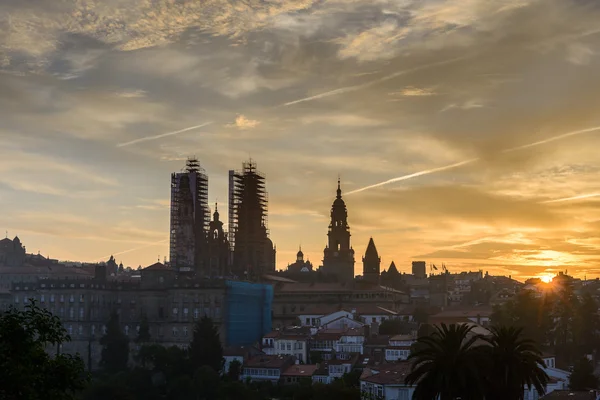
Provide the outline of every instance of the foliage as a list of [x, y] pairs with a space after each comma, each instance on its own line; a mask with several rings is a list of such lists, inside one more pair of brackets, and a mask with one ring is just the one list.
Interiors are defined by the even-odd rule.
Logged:
[[221, 371], [223, 364], [223, 349], [219, 338], [219, 334], [211, 319], [206, 316], [199, 320], [194, 329], [192, 342], [190, 343], [189, 350], [190, 361], [195, 369], [205, 365], [210, 367], [217, 371]]
[[523, 328], [507, 327], [491, 327], [492, 337], [486, 340], [491, 344], [491, 348], [486, 348], [489, 358], [490, 364], [486, 366], [488, 380], [487, 384], [489, 385], [486, 396], [487, 400], [521, 399], [524, 386], [535, 388], [539, 395], [543, 395], [549, 378], [544, 370], [544, 364], [541, 353], [532, 340], [523, 337]]
[[588, 293], [584, 293], [580, 300], [575, 294], [571, 286], [557, 284], [555, 286], [556, 291], [547, 293], [538, 298], [529, 290], [522, 291], [512, 300], [501, 306], [495, 307], [491, 319], [494, 325], [511, 326], [523, 328], [524, 336], [533, 340], [544, 348], [548, 348], [555, 353], [558, 365], [569, 365], [576, 361], [583, 356], [599, 350], [600, 338], [600, 318], [596, 312], [598, 307], [594, 298]]
[[322, 353], [319, 351], [311, 351], [309, 354], [310, 358], [310, 362], [313, 364], [318, 364], [322, 363], [323, 359], [322, 358]]
[[408, 334], [417, 326], [412, 323], [403, 321], [399, 319], [387, 319], [380, 324], [379, 330], [379, 334], [383, 335], [387, 335]]
[[429, 400], [439, 396], [440, 400], [454, 399], [458, 397], [465, 399], [483, 399], [484, 393], [484, 377], [481, 369], [483, 352], [474, 344], [480, 337], [471, 333], [472, 326], [465, 325], [443, 325], [435, 327], [436, 331], [430, 336], [420, 337], [417, 342], [423, 346], [408, 358], [414, 361], [413, 367], [406, 379], [407, 384], [417, 384], [413, 398], [417, 400]]
[[594, 374], [594, 369], [592, 364], [587, 358], [583, 357], [576, 364], [570, 377], [570, 388], [573, 390], [584, 391], [598, 388], [599, 382], [598, 378]]
[[241, 374], [241, 372], [242, 364], [237, 360], [233, 360], [229, 365], [228, 374], [229, 378], [233, 381], [238, 381]]
[[146, 343], [150, 342], [151, 337], [150, 334], [150, 330], [148, 322], [148, 320], [145, 314], [144, 314], [141, 319], [139, 330], [138, 334], [135, 340], [135, 342], [139, 344]]
[[119, 318], [117, 313], [113, 311], [107, 324], [106, 334], [100, 339], [100, 343], [103, 347], [102, 349], [100, 365], [107, 373], [114, 373], [127, 370], [127, 366], [129, 357], [129, 338], [121, 331], [119, 323]]
[[84, 364], [79, 355], [57, 354], [53, 357], [46, 352], [47, 347], [55, 348], [70, 340], [58, 317], [53, 316], [50, 312], [37, 306], [32, 299], [22, 312], [13, 307], [0, 315], [0, 398], [8, 400], [27, 399], [69, 400], [75, 398], [76, 393], [84, 388], [88, 378], [85, 372]]

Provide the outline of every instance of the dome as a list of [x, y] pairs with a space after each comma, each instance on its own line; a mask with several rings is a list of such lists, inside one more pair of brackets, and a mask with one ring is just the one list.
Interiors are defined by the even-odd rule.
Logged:
[[300, 249], [297, 253], [297, 257], [298, 259], [302, 259], [303, 257], [303, 253]]

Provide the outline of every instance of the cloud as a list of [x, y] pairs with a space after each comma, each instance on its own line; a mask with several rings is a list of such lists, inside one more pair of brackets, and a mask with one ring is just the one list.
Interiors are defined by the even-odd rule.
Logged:
[[252, 129], [256, 127], [260, 124], [260, 121], [256, 120], [249, 119], [243, 115], [238, 115], [236, 118], [234, 123], [226, 125], [228, 127], [235, 127], [242, 130], [248, 129]]
[[180, 134], [186, 132], [204, 127], [213, 123], [211, 122], [207, 122], [202, 124], [189, 127], [174, 131], [156, 135], [143, 137], [130, 141], [118, 144], [117, 147], [124, 147], [148, 141], [158, 140], [159, 139]]
[[405, 88], [398, 92], [393, 92], [388, 94], [393, 95], [397, 95], [409, 97], [413, 97], [430, 96], [435, 95], [436, 93], [433, 88], [426, 88], [410, 87], [410, 86]]

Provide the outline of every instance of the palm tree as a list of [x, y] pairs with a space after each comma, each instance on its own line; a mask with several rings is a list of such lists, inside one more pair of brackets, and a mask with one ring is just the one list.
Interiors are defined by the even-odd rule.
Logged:
[[488, 350], [490, 354], [490, 368], [486, 399], [493, 400], [522, 400], [524, 396], [524, 387], [534, 387], [540, 396], [545, 393], [545, 388], [549, 378], [544, 370], [544, 363], [541, 357], [541, 353], [534, 341], [523, 337], [523, 328], [507, 327], [492, 327], [491, 332], [491, 337], [486, 339], [492, 346]]
[[404, 381], [410, 386], [416, 384], [413, 400], [454, 400], [459, 398], [463, 400], [479, 400], [484, 398], [485, 387], [482, 372], [484, 368], [484, 360], [481, 346], [474, 346], [481, 337], [472, 333], [473, 326], [462, 324], [458, 325], [454, 324], [449, 325], [441, 324], [441, 326], [435, 326], [435, 331], [432, 335], [419, 338], [416, 343], [415, 350], [408, 359], [413, 361], [411, 371]]

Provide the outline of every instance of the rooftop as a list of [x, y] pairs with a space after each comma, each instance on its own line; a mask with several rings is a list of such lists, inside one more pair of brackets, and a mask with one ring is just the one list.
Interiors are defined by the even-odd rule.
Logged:
[[411, 362], [397, 362], [399, 363], [382, 364], [376, 367], [369, 368], [365, 369], [360, 379], [362, 381], [376, 384], [387, 385], [395, 384], [396, 385], [403, 385], [406, 377], [410, 372], [411, 368]]
[[280, 369], [290, 362], [292, 358], [288, 356], [275, 356], [263, 355], [260, 355], [250, 358], [244, 362], [243, 367], [246, 368], [275, 368]]
[[540, 398], [540, 400], [596, 400], [597, 396], [596, 392], [592, 391], [572, 391], [556, 390]]
[[292, 376], [297, 377], [306, 376], [310, 377], [317, 371], [318, 367], [317, 365], [292, 365], [285, 370], [281, 375], [284, 376]]

